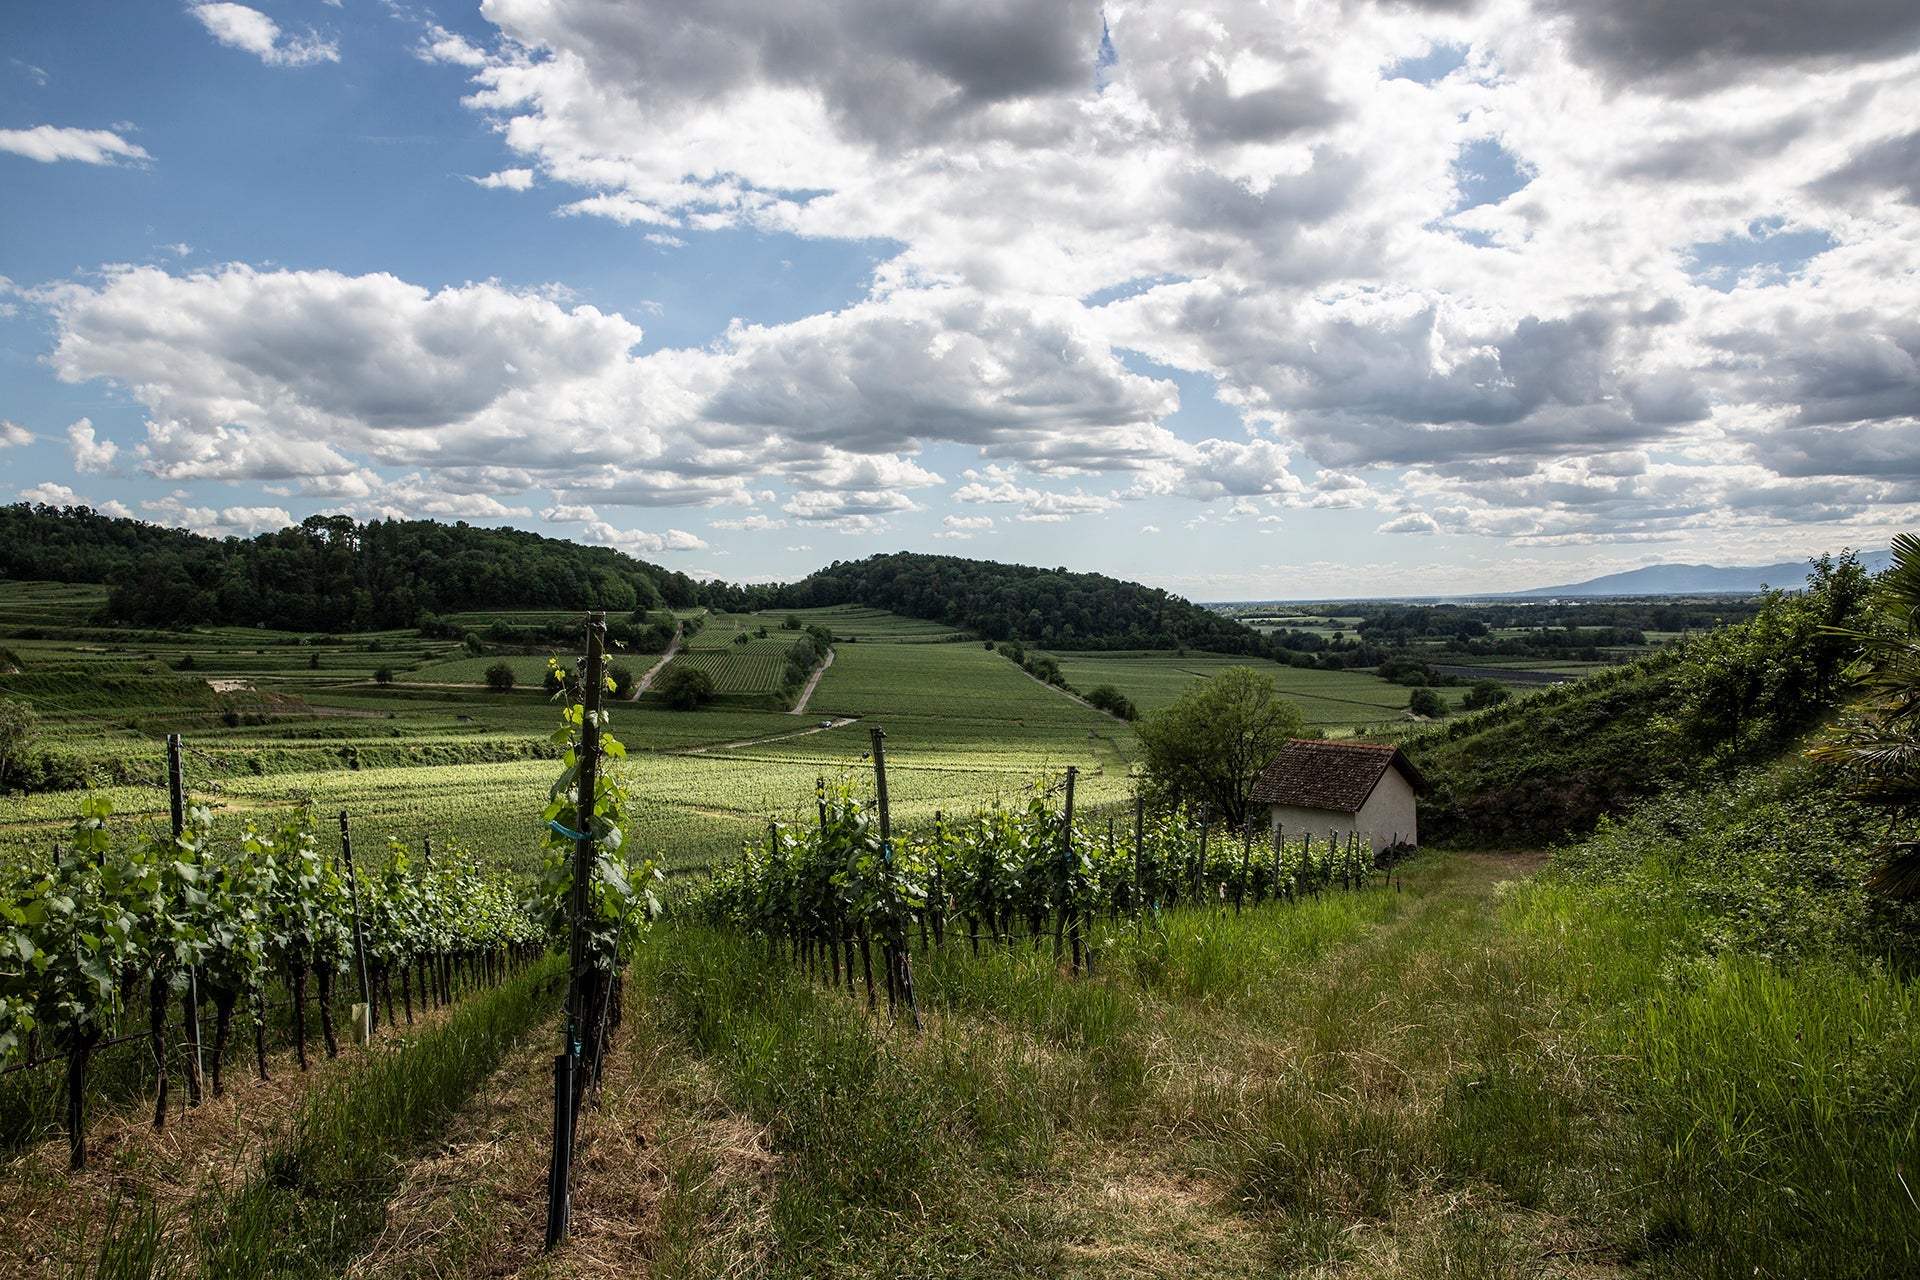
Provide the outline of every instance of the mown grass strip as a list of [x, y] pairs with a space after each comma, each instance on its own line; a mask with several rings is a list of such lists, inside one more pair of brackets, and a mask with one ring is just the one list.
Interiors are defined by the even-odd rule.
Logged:
[[[405, 1158], [418, 1150], [486, 1079], [528, 1030], [557, 1011], [565, 962], [554, 955], [496, 989], [474, 996], [443, 1023], [364, 1062], [317, 1087], [282, 1140], [272, 1146], [259, 1172], [230, 1194], [211, 1186], [197, 1198], [188, 1215], [196, 1228], [189, 1245], [198, 1274], [209, 1280], [260, 1276], [309, 1277], [338, 1273], [378, 1231]], [[169, 1225], [156, 1214], [123, 1214], [115, 1248], [79, 1273], [128, 1275], [127, 1258], [149, 1259], [137, 1272], [148, 1277], [174, 1273], [181, 1261], [133, 1236], [160, 1240]]]

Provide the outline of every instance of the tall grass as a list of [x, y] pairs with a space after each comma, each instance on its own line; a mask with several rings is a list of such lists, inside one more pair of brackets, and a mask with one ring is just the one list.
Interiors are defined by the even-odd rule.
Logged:
[[260, 1171], [230, 1193], [210, 1184], [188, 1209], [187, 1257], [178, 1257], [167, 1239], [169, 1222], [148, 1204], [115, 1205], [100, 1252], [76, 1263], [76, 1277], [156, 1277], [188, 1270], [210, 1280], [264, 1276], [305, 1277], [337, 1274], [381, 1226], [384, 1208], [406, 1160], [493, 1071], [507, 1051], [557, 1006], [565, 963], [550, 956], [498, 988], [471, 996], [443, 1022], [413, 1037], [397, 1038], [313, 1089], [289, 1130], [270, 1146]]
[[750, 940], [681, 926], [657, 934], [635, 986], [655, 992], [666, 1033], [721, 1074], [723, 1096], [763, 1125], [784, 1163], [770, 1217], [774, 1274], [1016, 1273], [1057, 1265], [1090, 1230], [1126, 1239], [1138, 1224], [1061, 1200], [1081, 1161], [1124, 1158], [1196, 1177], [1216, 1198], [1196, 1212], [1257, 1225], [1260, 1254], [1208, 1260], [1218, 1273], [1356, 1268], [1388, 1274], [1510, 1275], [1537, 1268], [1542, 1257], [1590, 1258], [1662, 1276], [1871, 1276], [1920, 1272], [1920, 1203], [1908, 1195], [1920, 1160], [1920, 1027], [1912, 984], [1869, 959], [1713, 949], [1698, 896], [1638, 893], [1635, 880], [1560, 874], [1494, 885], [1489, 863], [1442, 856], [1411, 867], [1408, 894], [1371, 891], [1249, 911], [1175, 910], [1143, 930], [1119, 921], [1094, 927], [1094, 977], [1072, 978], [1043, 942], [971, 951], [963, 941], [915, 956], [926, 1034], [914, 1037]]

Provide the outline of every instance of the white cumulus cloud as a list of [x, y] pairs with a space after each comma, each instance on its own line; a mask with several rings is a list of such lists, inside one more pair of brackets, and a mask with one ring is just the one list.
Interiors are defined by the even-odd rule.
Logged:
[[303, 36], [288, 36], [270, 17], [256, 9], [226, 0], [204, 0], [189, 6], [189, 11], [220, 44], [255, 55], [264, 63], [273, 66], [298, 67], [323, 62], [339, 62], [338, 43], [327, 40], [310, 30]]
[[45, 163], [67, 160], [96, 165], [106, 165], [123, 162], [144, 162], [151, 158], [145, 150], [112, 131], [40, 125], [25, 129], [0, 129], [0, 152], [7, 152]]
[[83, 417], [65, 429], [75, 471], [83, 472], [96, 472], [110, 470], [119, 448], [112, 440], [96, 439], [95, 430], [90, 420]]

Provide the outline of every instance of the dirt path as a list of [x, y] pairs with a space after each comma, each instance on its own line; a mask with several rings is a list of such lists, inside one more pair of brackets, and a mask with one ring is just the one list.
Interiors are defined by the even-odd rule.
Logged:
[[804, 729], [793, 732], [725, 743], [704, 745], [687, 748], [684, 754], [702, 754], [717, 750], [729, 750], [786, 740], [839, 728], [856, 723], [859, 717], [845, 716], [830, 719]]
[[667, 648], [658, 661], [643, 674], [636, 682], [627, 700], [637, 700], [650, 686], [654, 680], [676, 654], [683, 635], [683, 627], [676, 622], [675, 632]]
[[822, 663], [811, 675], [790, 714], [797, 715], [805, 715], [807, 706], [825, 672], [832, 666], [835, 656], [835, 652], [830, 646]]
[[[1571, 1140], [1543, 1148], [1539, 1171], [1502, 1161], [1510, 1143], [1537, 1144], [1559, 1132], [1465, 1127], [1509, 1115], [1473, 1101], [1496, 1078], [1533, 1108], [1551, 1108], [1590, 1066], [1558, 1028], [1553, 1001], [1532, 977], [1528, 947], [1499, 921], [1501, 883], [1531, 871], [1538, 855], [1457, 854], [1411, 866], [1405, 891], [1374, 888], [1232, 914], [1182, 913], [1155, 955], [1203, 992], [1136, 978], [1130, 968], [1060, 986], [1068, 1008], [1084, 987], [1126, 1008], [1125, 1032], [1090, 1029], [1088, 1051], [1058, 1043], [1051, 1018], [1006, 1000], [991, 1018], [934, 999], [926, 1033], [913, 1037], [870, 1015], [895, 1071], [969, 1115], [943, 1083], [959, 1073], [989, 1117], [1021, 1116], [978, 1099], [1032, 1095], [1048, 1118], [1030, 1156], [1011, 1169], [953, 1150], [936, 1157], [941, 1193], [861, 1220], [860, 1249], [820, 1265], [822, 1275], [899, 1275], [932, 1258], [924, 1273], [1044, 1274], [1070, 1280], [1193, 1276], [1411, 1280], [1437, 1275], [1501, 1275], [1614, 1280], [1626, 1274], [1587, 1181], [1605, 1174], [1606, 1151]], [[808, 1147], [740, 1104], [739, 1068], [695, 1048], [658, 992], [636, 982], [599, 1105], [584, 1112], [570, 1241], [552, 1256], [539, 1251], [549, 1086], [543, 1044], [531, 1045], [466, 1106], [440, 1142], [406, 1170], [381, 1241], [347, 1273], [597, 1280], [605, 1275], [761, 1274], [795, 1242], [791, 1214], [836, 1193], [830, 1208], [860, 1207], [860, 1192], [787, 1193], [808, 1178]], [[836, 1148], [834, 1169], [883, 1156], [870, 1140], [834, 1132], [811, 1141]], [[960, 1142], [1006, 1152], [1014, 1141], [958, 1119]], [[1111, 1108], [1126, 1124], [1053, 1123], [1050, 1117]], [[808, 1017], [839, 1014], [823, 978]], [[773, 1012], [741, 1004], [730, 1010], [753, 1028]], [[1226, 937], [1243, 964], [1208, 961]], [[927, 963], [927, 991], [940, 989], [939, 963]], [[1013, 970], [1029, 958], [1025, 947], [1007, 953]], [[838, 1221], [815, 1209], [830, 1239]]]
[[1077, 694], [1041, 679], [1023, 668], [1018, 668], [1023, 675], [1046, 688], [1088, 709], [1124, 724], [1126, 721], [1121, 717], [1096, 706]]

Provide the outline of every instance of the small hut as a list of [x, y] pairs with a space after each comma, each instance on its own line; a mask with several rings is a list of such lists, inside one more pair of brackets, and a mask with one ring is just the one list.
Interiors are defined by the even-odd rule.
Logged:
[[1365, 839], [1376, 853], [1393, 845], [1418, 845], [1416, 799], [1432, 790], [1422, 775], [1398, 747], [1293, 739], [1277, 755], [1251, 791], [1254, 803], [1268, 805], [1270, 830], [1291, 835], [1356, 834]]

